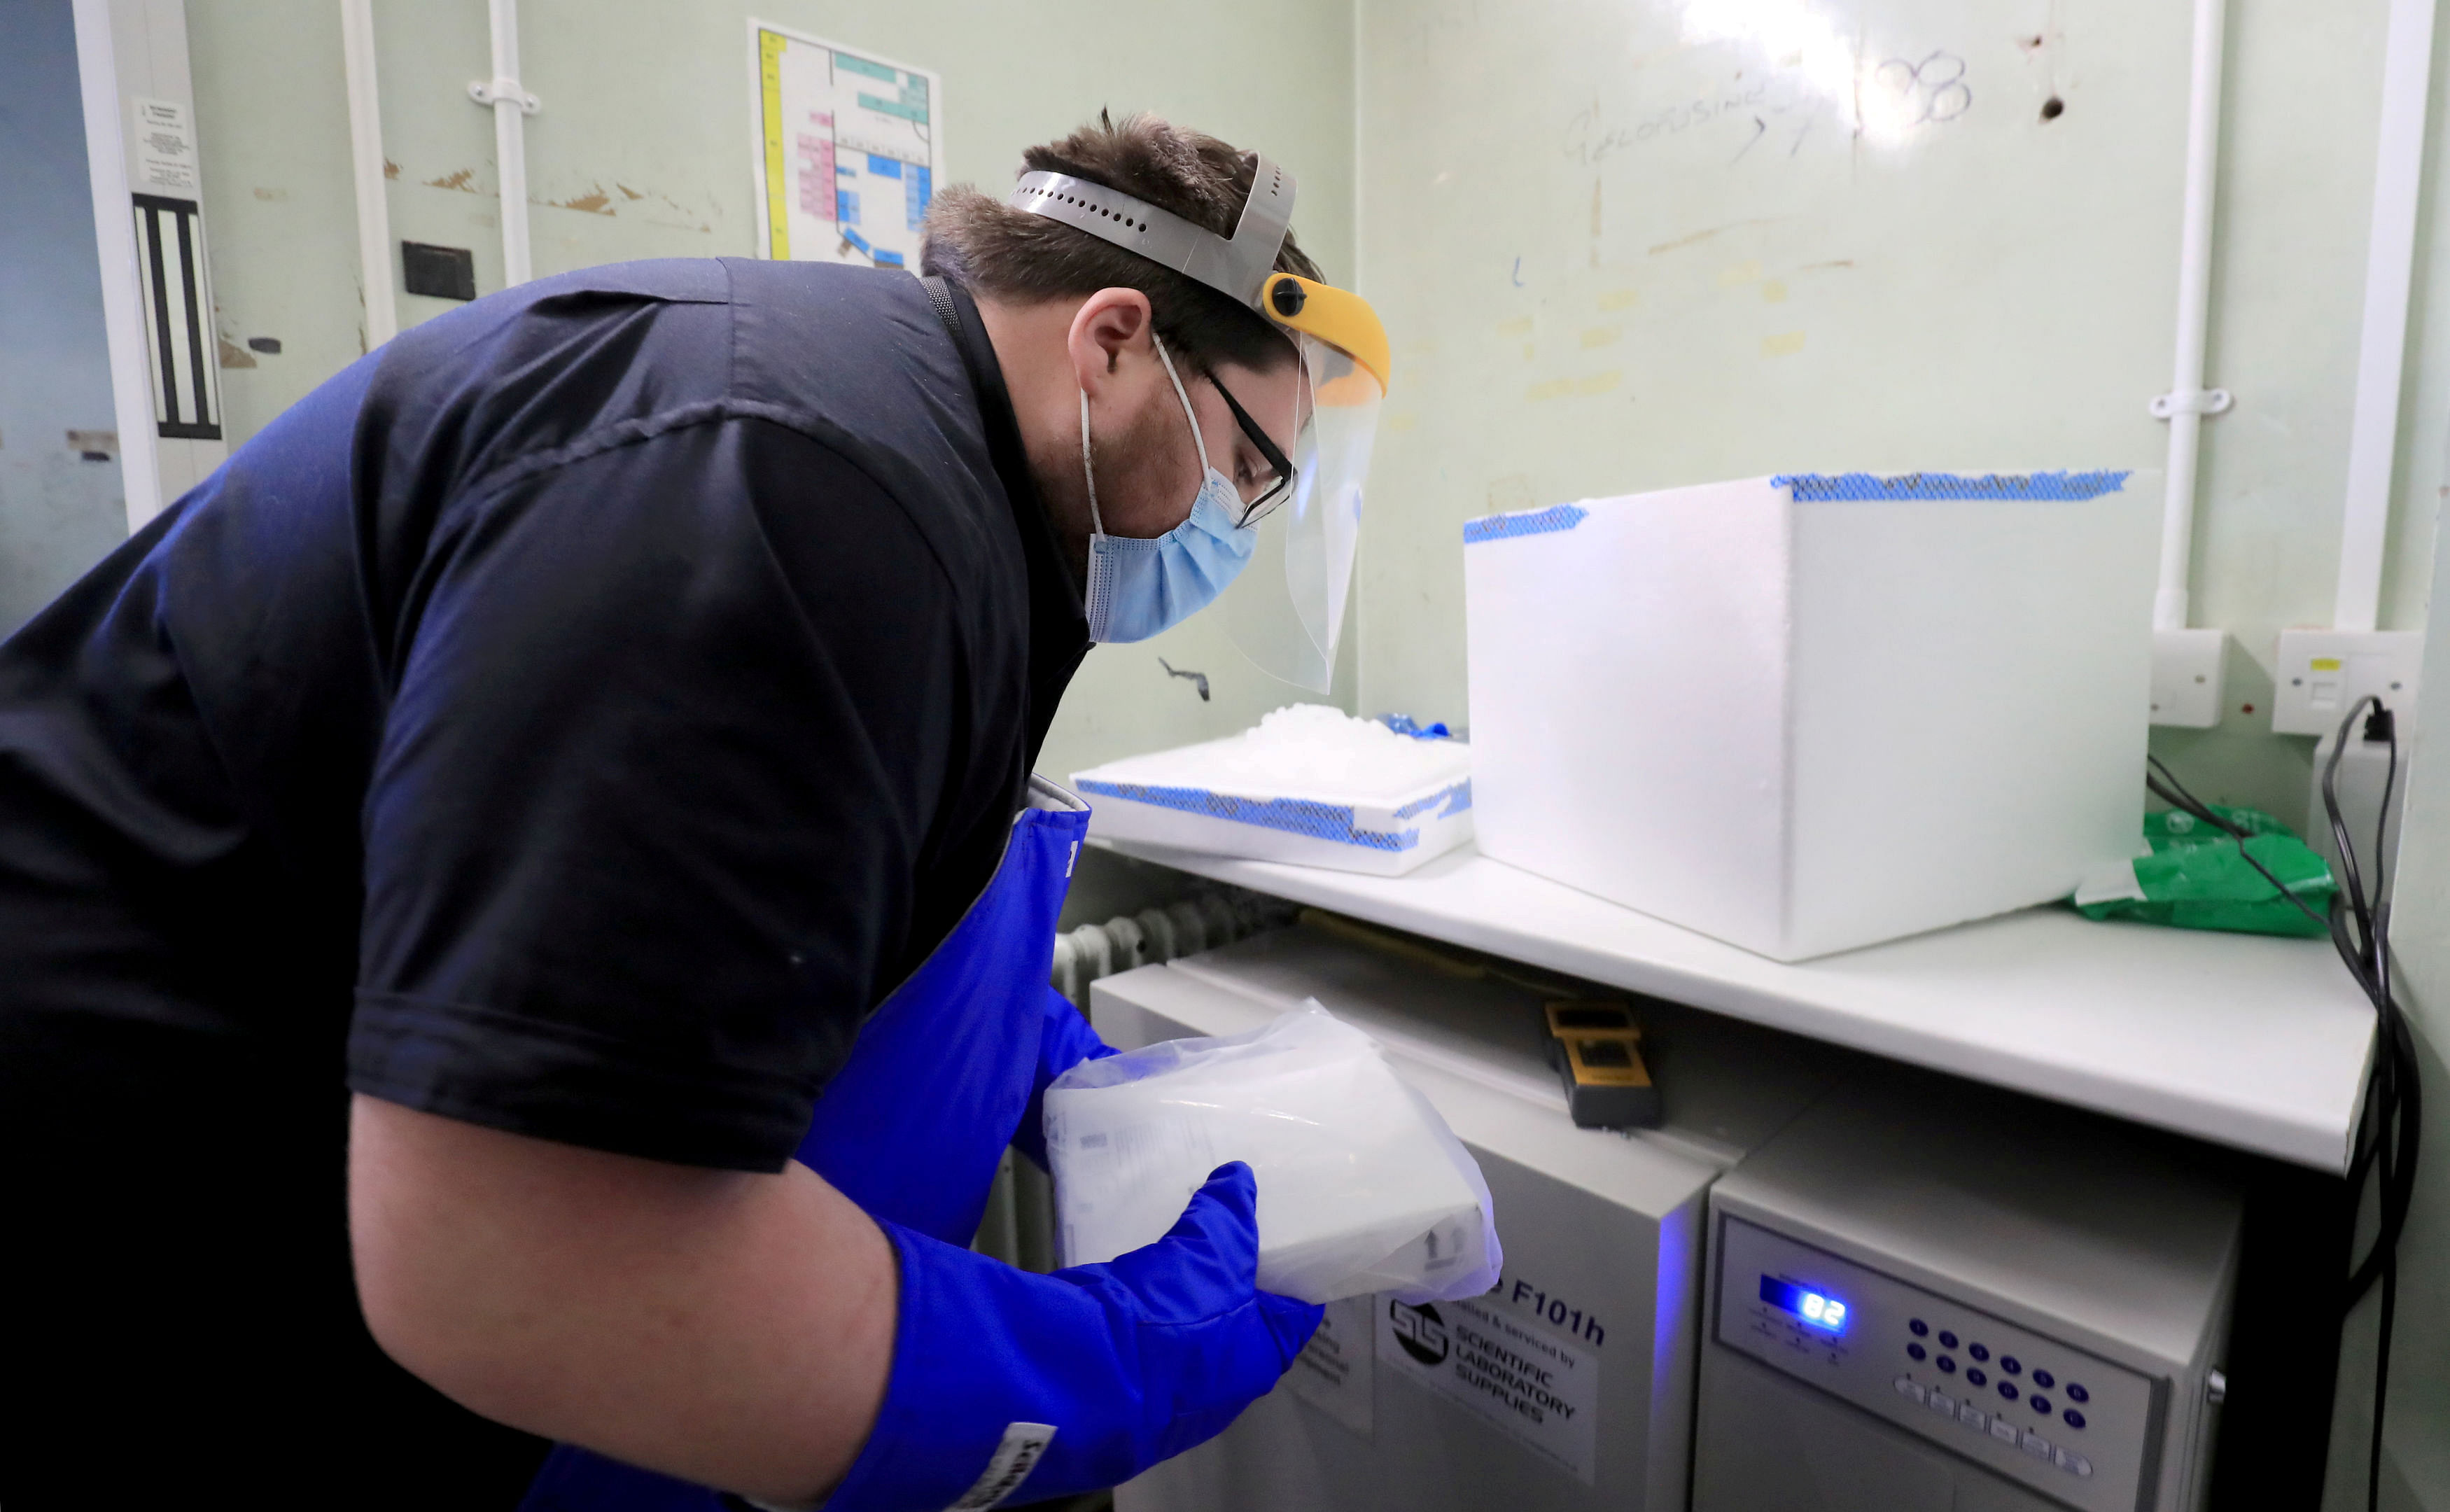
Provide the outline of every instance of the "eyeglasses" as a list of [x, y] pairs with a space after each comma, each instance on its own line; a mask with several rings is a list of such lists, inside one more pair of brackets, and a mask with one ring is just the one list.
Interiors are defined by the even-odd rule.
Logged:
[[1244, 504], [1238, 527], [1251, 528], [1280, 505], [1291, 493], [1297, 472], [1284, 454], [1212, 372], [1205, 376], [1225, 400], [1244, 436], [1249, 439], [1272, 470], [1273, 477], [1256, 498]]

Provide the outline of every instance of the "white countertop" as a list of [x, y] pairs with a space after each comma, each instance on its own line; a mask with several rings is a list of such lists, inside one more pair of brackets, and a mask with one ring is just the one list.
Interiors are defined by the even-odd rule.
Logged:
[[1506, 958], [2327, 1171], [2344, 1171], [2373, 1047], [2375, 1016], [2327, 942], [2089, 921], [2066, 908], [2045, 907], [1797, 964], [1780, 963], [1481, 857], [1468, 846], [1393, 879], [1139, 845], [1100, 842], [1124, 854]]

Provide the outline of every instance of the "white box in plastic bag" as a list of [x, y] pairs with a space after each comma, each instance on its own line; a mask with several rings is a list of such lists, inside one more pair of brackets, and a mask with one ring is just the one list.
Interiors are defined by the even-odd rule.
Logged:
[[2140, 831], [2159, 506], [2157, 473], [1766, 477], [1564, 505], [1470, 521], [1465, 530], [1470, 718], [1481, 853], [1781, 960], [1840, 951], [2065, 897], [2093, 869], [2135, 854]]
[[1256, 1190], [1260, 1288], [1317, 1304], [1384, 1290], [1416, 1303], [1482, 1294], [1495, 1284], [1502, 1263], [1488, 1193], [1476, 1163], [1424, 1097], [1401, 1081], [1366, 1033], [1336, 1020], [1313, 1000], [1251, 1033], [1222, 1038], [1172, 1040], [1078, 1066], [1053, 1082], [1044, 1098], [1044, 1132], [1057, 1199], [1060, 1257], [1064, 1266], [1101, 1263], [1162, 1238], [1215, 1167], [1239, 1159], [1252, 1167]]

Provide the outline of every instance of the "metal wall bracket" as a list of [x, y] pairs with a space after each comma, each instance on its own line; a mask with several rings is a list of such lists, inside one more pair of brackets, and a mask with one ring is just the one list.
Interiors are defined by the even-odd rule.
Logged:
[[533, 116], [540, 113], [542, 107], [539, 98], [526, 92], [515, 79], [497, 78], [490, 81], [472, 81], [467, 87], [469, 95], [474, 102], [489, 108], [501, 100], [515, 102], [523, 115]]
[[2149, 412], [2154, 418], [2168, 420], [2179, 414], [2216, 415], [2227, 412], [2233, 405], [2233, 397], [2228, 390], [2216, 388], [2185, 394], [2171, 393], [2154, 397], [2149, 403]]

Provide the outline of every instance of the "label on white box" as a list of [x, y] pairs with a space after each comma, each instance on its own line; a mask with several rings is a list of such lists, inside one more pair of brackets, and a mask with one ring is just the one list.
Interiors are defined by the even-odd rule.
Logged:
[[1598, 1394], [1598, 1359], [1580, 1347], [1472, 1301], [1449, 1301], [1412, 1307], [1380, 1296], [1375, 1326], [1376, 1357], [1397, 1376], [1413, 1381], [1459, 1405], [1587, 1484], [1593, 1483]]

